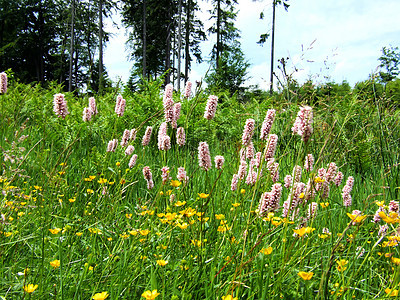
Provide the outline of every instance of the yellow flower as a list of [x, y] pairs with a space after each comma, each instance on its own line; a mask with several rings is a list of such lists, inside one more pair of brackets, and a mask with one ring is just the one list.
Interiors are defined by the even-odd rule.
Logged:
[[398, 214], [393, 212], [389, 213], [389, 216], [386, 215], [385, 212], [381, 211], [380, 213], [379, 211], [379, 215], [384, 222], [391, 224], [395, 223], [399, 223], [400, 221], [399, 217], [398, 219]]
[[37, 289], [38, 285], [30, 284], [26, 285], [22, 288], [26, 291], [24, 292], [30, 293], [34, 292]]
[[49, 229], [49, 231], [53, 234], [59, 234], [57, 233], [61, 232], [61, 228], [56, 228], [52, 229]]
[[165, 192], [161, 191], [158, 193], [162, 196], [165, 194], [163, 193]]
[[293, 229], [293, 231], [301, 237], [306, 234], [310, 233], [315, 230], [315, 228], [307, 227], [303, 227], [299, 229]]
[[119, 167], [121, 163], [120, 162], [116, 162], [116, 166]]
[[330, 235], [326, 234], [318, 234], [318, 237], [322, 239], [324, 239], [328, 237]]
[[326, 203], [321, 202], [320, 204], [322, 208], [325, 208], [329, 206], [329, 202], [324, 202]]
[[382, 201], [378, 201], [374, 202], [378, 205], [377, 206], [381, 207], [385, 205], [385, 201], [384, 200]]
[[198, 193], [199, 197], [203, 199], [204, 199], [210, 196], [209, 195], [209, 194], [202, 193]]
[[223, 220], [225, 218], [224, 214], [215, 214], [216, 219], [219, 220]]
[[164, 265], [168, 264], [168, 261], [164, 260], [157, 260], [157, 262], [156, 260], [157, 264], [161, 266], [166, 266]]
[[391, 260], [394, 264], [399, 265], [400, 265], [400, 258], [392, 257], [391, 256]]
[[348, 260], [340, 259], [342, 260], [338, 260], [336, 261], [338, 265], [336, 267], [339, 272], [342, 272], [346, 270], [347, 268], [348, 267], [344, 267], [348, 264]]
[[183, 223], [183, 224], [178, 223], [177, 225], [180, 229], [184, 230], [185, 229], [189, 226], [187, 223]]
[[240, 203], [232, 203], [233, 208], [234, 207], [236, 207], [240, 206]]
[[232, 295], [228, 295], [226, 296], [222, 296], [222, 300], [238, 300], [238, 297], [235, 297], [235, 299]]
[[56, 268], [60, 267], [60, 260], [53, 260], [55, 261], [50, 261], [50, 265], [54, 268], [56, 269]]
[[245, 189], [241, 189], [240, 192], [241, 194], [245, 194], [246, 190], [245, 192]]
[[97, 177], [95, 176], [88, 176], [90, 177], [83, 179], [86, 181], [91, 181], [95, 179]]
[[363, 221], [367, 216], [365, 215], [358, 215], [347, 213], [348, 217], [351, 219], [353, 223], [359, 223]]
[[265, 255], [268, 255], [272, 253], [273, 249], [271, 246], [270, 247], [261, 249], [260, 252]]
[[395, 297], [398, 296], [398, 290], [394, 290], [387, 288], [385, 289], [385, 293], [389, 296]]
[[184, 206], [186, 203], [186, 201], [181, 201], [183, 202], [180, 201], [178, 201], [173, 205], [177, 207]]
[[181, 184], [181, 182], [177, 180], [171, 180], [171, 181], [170, 185], [174, 187], [179, 187]]
[[309, 280], [313, 277], [314, 273], [312, 272], [307, 272], [301, 271], [297, 274], [304, 280]]
[[132, 214], [126, 214], [126, 216], [125, 214], [126, 218], [131, 219], [132, 218]]
[[108, 182], [108, 180], [104, 178], [100, 178], [98, 181], [99, 184], [103, 184]]
[[103, 300], [105, 299], [109, 296], [108, 292], [104, 291], [106, 292], [96, 293], [92, 298], [92, 299], [97, 300]]
[[313, 180], [317, 183], [322, 183], [326, 180], [319, 177], [317, 177]]
[[81, 232], [76, 232], [76, 235], [80, 237], [80, 235], [81, 237], [83, 233]]
[[146, 291], [142, 294], [142, 298], [143, 297], [148, 300], [152, 300], [156, 298], [156, 297], [161, 294], [157, 292], [157, 288], [156, 290], [150, 291], [151, 290]]
[[305, 194], [304, 193], [300, 193], [299, 198], [302, 199], [304, 198]]
[[150, 230], [146, 229], [144, 230], [139, 230], [139, 233], [143, 236], [145, 236], [149, 234], [150, 232]]
[[72, 197], [74, 198], [70, 198], [68, 201], [71, 203], [75, 202], [76, 201], [76, 197]]

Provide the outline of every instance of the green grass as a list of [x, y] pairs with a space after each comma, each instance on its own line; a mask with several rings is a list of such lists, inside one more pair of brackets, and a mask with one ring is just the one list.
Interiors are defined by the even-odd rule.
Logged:
[[[89, 122], [82, 122], [82, 111], [88, 100], [66, 93], [70, 113], [63, 121], [52, 112], [52, 96], [60, 91], [60, 87], [54, 85], [47, 89], [13, 83], [6, 95], [0, 95], [2, 167], [1, 180], [0, 263], [0, 296], [9, 299], [90, 299], [97, 293], [106, 291], [111, 299], [140, 299], [145, 291], [158, 289], [157, 299], [222, 299], [229, 295], [242, 299], [359, 299], [386, 298], [386, 288], [399, 290], [399, 267], [395, 258], [400, 258], [396, 240], [391, 243], [388, 237], [395, 235], [398, 223], [390, 224], [385, 238], [377, 233], [384, 222], [372, 223], [373, 216], [378, 208], [376, 202], [399, 201], [398, 153], [395, 147], [399, 141], [398, 110], [391, 111], [380, 106], [378, 100], [372, 105], [366, 104], [353, 95], [351, 100], [331, 99], [314, 107], [314, 133], [307, 144], [291, 131], [299, 106], [293, 103], [272, 104], [275, 99], [239, 104], [233, 99], [223, 99], [218, 105], [216, 117], [210, 121], [202, 118], [208, 95], [198, 90], [194, 99], [186, 100], [174, 95], [174, 101], [182, 101], [182, 113], [177, 125], [185, 127], [187, 142], [182, 148], [176, 145], [175, 130], [168, 126], [173, 148], [160, 152], [157, 147], [157, 130], [163, 120], [162, 101], [158, 85], [150, 85], [148, 92], [127, 96], [127, 107], [123, 118], [114, 113], [116, 93], [97, 98], [99, 113]], [[316, 161], [313, 172], [302, 171], [301, 182], [314, 182], [319, 168], [325, 168], [334, 161], [345, 176], [339, 188], [331, 184], [328, 198], [317, 192], [314, 198], [300, 205], [298, 215], [293, 218], [281, 219], [283, 202], [293, 193], [292, 188], [283, 188], [279, 210], [272, 216], [261, 218], [257, 211], [261, 195], [270, 190], [273, 183], [264, 161], [262, 175], [253, 186], [241, 181], [236, 191], [231, 191], [231, 177], [238, 171], [242, 132], [246, 119], [252, 118], [257, 122], [253, 142], [257, 151], [264, 152], [266, 143], [259, 140], [260, 127], [269, 108], [276, 108], [277, 114], [271, 133], [277, 134], [279, 139], [275, 159], [279, 164], [279, 183], [298, 165], [303, 166], [306, 153], [312, 153]], [[106, 152], [108, 141], [115, 138], [120, 140], [124, 129], [138, 128], [137, 140], [130, 142], [138, 156], [137, 163], [131, 170], [128, 166], [129, 158], [120, 145], [115, 152]], [[226, 161], [222, 170], [212, 168], [207, 173], [198, 166], [197, 147], [200, 140], [209, 142], [212, 159], [217, 155], [223, 155]], [[162, 166], [169, 166], [171, 179], [176, 180], [178, 167], [184, 167], [190, 179], [177, 187], [161, 183]], [[343, 207], [342, 190], [348, 176], [355, 177], [352, 207]], [[155, 187], [148, 191], [142, 170], [145, 165], [152, 170]], [[142, 148], [141, 139], [147, 126], [154, 126], [150, 145]], [[367, 218], [352, 226], [348, 214], [359, 209]], [[307, 219], [308, 206], [313, 200], [319, 207], [315, 218]], [[312, 231], [301, 237], [294, 234], [294, 229], [310, 227]], [[314, 273], [310, 280], [304, 280], [297, 274], [302, 271]], [[39, 285], [33, 293], [26, 293], [23, 287], [29, 284]], [[49, 264], [56, 260], [61, 261], [58, 268]], [[323, 229], [328, 227], [330, 234], [323, 235]], [[164, 266], [157, 264], [161, 260], [168, 261]], [[201, 193], [210, 194], [207, 198], [200, 198]], [[61, 229], [53, 234], [49, 229]]]

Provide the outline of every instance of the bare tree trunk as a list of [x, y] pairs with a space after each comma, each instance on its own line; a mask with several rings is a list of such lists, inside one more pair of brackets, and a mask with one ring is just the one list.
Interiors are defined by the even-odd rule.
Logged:
[[70, 51], [70, 55], [69, 74], [69, 86], [68, 91], [71, 92], [72, 90], [72, 74], [73, 62], [74, 44], [74, 22], [75, 8], [74, 4], [75, 0], [72, 0], [71, 3], [71, 34]]
[[190, 59], [190, 30], [191, 14], [191, 10], [190, 3], [191, 5], [191, 0], [187, 0], [186, 11], [186, 23], [185, 42], [185, 84], [188, 80], [188, 78]]
[[216, 53], [216, 68], [218, 71], [219, 67], [219, 60], [221, 48], [220, 50], [220, 34], [221, 16], [221, 9], [220, 4], [221, 0], [218, 0], [217, 3], [217, 36]]
[[271, 62], [270, 81], [270, 94], [271, 96], [273, 92], [273, 88], [274, 64], [274, 45], [275, 27], [275, 14], [276, 4], [276, 0], [273, 0], [273, 12], [272, 29], [271, 54]]
[[147, 43], [147, 35], [146, 31], [147, 31], [146, 25], [147, 27], [146, 19], [147, 9], [146, 4], [146, 0], [143, 0], [143, 55], [142, 53], [143, 58], [142, 75], [144, 80], [146, 77], [147, 70], [146, 65], [146, 61]]
[[179, 19], [178, 30], [178, 56], [177, 75], [177, 90], [180, 91], [180, 86], [181, 76], [180, 78], [181, 72], [181, 57], [182, 39], [182, 33], [181, 35], [182, 28], [181, 24], [182, 20], [182, 0], [179, 0], [179, 13], [178, 11], [179, 16], [178, 21]]
[[165, 84], [169, 84], [170, 82], [170, 74], [171, 60], [170, 62], [171, 44], [171, 7], [169, 7], [168, 10], [168, 18], [169, 22], [167, 28], [167, 35], [166, 48], [165, 67], [166, 71], [168, 71], [167, 75], [166, 73]]
[[100, 0], [99, 3], [99, 84], [98, 93], [102, 93], [103, 89], [103, 41], [103, 0]]

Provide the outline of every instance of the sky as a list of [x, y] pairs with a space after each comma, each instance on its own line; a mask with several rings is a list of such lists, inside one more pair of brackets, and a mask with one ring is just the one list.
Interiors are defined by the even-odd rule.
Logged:
[[[289, 58], [286, 68], [287, 72], [301, 83], [311, 78], [316, 84], [331, 81], [339, 83], [345, 80], [352, 86], [358, 82], [368, 79], [369, 75], [376, 72], [383, 47], [400, 47], [400, 0], [289, 0], [290, 7], [286, 12], [282, 6], [276, 7], [275, 54], [275, 71], [281, 78], [281, 73], [276, 67], [278, 58]], [[257, 1], [247, 0], [238, 0], [237, 8], [238, 12], [236, 26], [241, 32], [241, 46], [246, 58], [250, 64], [249, 75], [246, 85], [257, 85], [261, 88], [269, 89], [270, 67], [270, 39], [262, 46], [257, 44], [260, 34], [271, 33], [272, 21], [272, 0]], [[128, 60], [128, 52], [125, 43], [127, 36], [126, 30], [120, 25], [119, 17], [114, 14], [113, 19], [119, 26], [113, 25], [108, 21], [105, 29], [113, 34], [105, 50], [104, 62], [108, 71], [109, 77], [113, 80], [122, 79], [125, 83], [129, 77], [133, 62]], [[189, 77], [191, 81], [201, 81], [210, 65], [206, 62], [202, 64], [194, 64]], [[211, 2], [198, 1], [202, 11], [200, 17], [205, 24], [206, 29], [211, 26], [208, 12]], [[215, 36], [208, 36], [208, 40], [202, 44], [203, 57], [208, 61], [211, 48], [215, 41]], [[259, 19], [260, 12], [264, 12], [264, 20]]]

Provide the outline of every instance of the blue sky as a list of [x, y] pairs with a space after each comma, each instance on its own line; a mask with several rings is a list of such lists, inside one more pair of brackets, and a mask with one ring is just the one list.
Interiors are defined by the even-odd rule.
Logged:
[[[279, 6], [276, 12], [275, 61], [283, 57], [289, 57], [287, 72], [302, 83], [310, 77], [317, 83], [322, 83], [331, 80], [339, 83], [346, 79], [351, 85], [368, 78], [369, 74], [375, 72], [379, 63], [378, 59], [384, 46], [400, 46], [400, 0], [289, 0], [290, 7], [287, 12]], [[238, 0], [238, 15], [236, 25], [241, 30], [241, 43], [243, 52], [250, 64], [248, 84], [257, 84], [262, 88], [267, 89], [269, 85], [270, 55], [270, 39], [263, 47], [257, 44], [260, 34], [270, 32], [272, 19], [272, 0], [259, 1], [243, 0]], [[105, 50], [105, 63], [111, 79], [115, 80], [121, 76], [123, 82], [127, 80], [132, 63], [127, 60], [128, 53], [125, 49], [126, 33], [122, 27], [118, 28], [108, 25], [107, 30], [114, 33]], [[201, 80], [208, 68], [208, 63], [200, 65], [194, 64], [189, 80]], [[200, 5], [202, 12], [201, 17], [208, 29], [209, 25], [207, 9], [212, 5], [208, 2], [201, 1]], [[203, 55], [207, 60], [212, 45], [215, 41], [215, 37], [209, 35], [209, 40], [202, 45]], [[262, 10], [265, 16], [264, 20], [259, 20], [259, 15]], [[114, 20], [118, 22], [118, 16], [114, 16]]]

